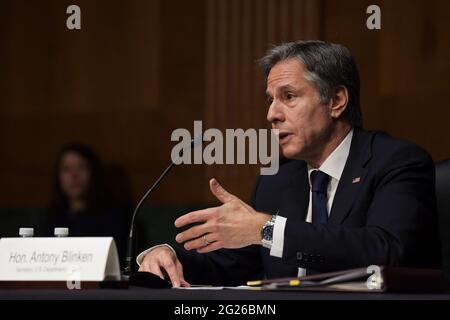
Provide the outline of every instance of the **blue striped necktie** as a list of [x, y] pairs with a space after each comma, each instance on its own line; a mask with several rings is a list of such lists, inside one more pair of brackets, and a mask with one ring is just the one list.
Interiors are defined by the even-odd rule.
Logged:
[[316, 170], [311, 173], [312, 197], [312, 224], [317, 225], [327, 224], [328, 219], [327, 202], [327, 190], [329, 179], [329, 177], [326, 173]]

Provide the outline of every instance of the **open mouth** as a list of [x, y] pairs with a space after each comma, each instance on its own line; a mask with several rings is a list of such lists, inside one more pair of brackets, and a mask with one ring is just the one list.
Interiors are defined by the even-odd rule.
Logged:
[[282, 145], [288, 142], [292, 135], [291, 133], [285, 132], [280, 132], [279, 135], [279, 141], [280, 145]]

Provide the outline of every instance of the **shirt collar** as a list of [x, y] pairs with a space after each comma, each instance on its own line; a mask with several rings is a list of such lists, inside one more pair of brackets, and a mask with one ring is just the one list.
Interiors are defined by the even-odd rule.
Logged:
[[[350, 150], [351, 143], [353, 135], [353, 128], [347, 135], [337, 148], [331, 153], [323, 163], [318, 170], [323, 172], [335, 179], [339, 181], [341, 177], [349, 154]], [[308, 177], [309, 181], [312, 170], [313, 171], [318, 169], [311, 168], [308, 164]]]

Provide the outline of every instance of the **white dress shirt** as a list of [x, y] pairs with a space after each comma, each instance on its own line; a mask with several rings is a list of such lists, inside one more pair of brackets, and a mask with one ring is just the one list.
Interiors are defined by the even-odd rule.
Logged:
[[[314, 170], [318, 170], [327, 174], [330, 178], [327, 188], [327, 208], [328, 214], [330, 214], [335, 194], [349, 154], [353, 133], [353, 128], [340, 144], [328, 157], [318, 169], [311, 168], [308, 164], [308, 179], [310, 188], [309, 197], [309, 202], [306, 222], [311, 223], [312, 221], [312, 197], [310, 176]], [[284, 238], [284, 232], [287, 220], [287, 218], [283, 217], [281, 211], [280, 214], [276, 217], [274, 226], [272, 246], [270, 250], [270, 255], [281, 258], [283, 256]], [[306, 274], [306, 269], [299, 268], [298, 276], [302, 276]]]
[[[319, 169], [313, 169], [308, 164], [308, 178], [310, 186], [308, 211], [306, 219], [306, 222], [311, 223], [312, 221], [312, 199], [310, 175], [312, 171], [319, 170], [330, 176], [330, 178], [327, 189], [327, 207], [328, 215], [331, 211], [332, 205], [339, 181], [345, 166], [349, 154], [353, 133], [353, 128], [340, 144], [329, 156], [320, 167]], [[284, 232], [287, 218], [283, 217], [281, 211], [279, 216], [277, 215], [274, 226], [273, 235], [273, 242], [270, 251], [270, 255], [281, 258], [283, 256], [284, 238]], [[171, 249], [175, 253], [174, 249], [170, 245], [165, 244], [155, 246], [144, 251], [139, 254], [136, 260], [138, 265], [140, 265], [146, 254], [157, 247], [165, 246]], [[299, 276], [305, 275], [306, 271], [305, 269], [299, 268]]]

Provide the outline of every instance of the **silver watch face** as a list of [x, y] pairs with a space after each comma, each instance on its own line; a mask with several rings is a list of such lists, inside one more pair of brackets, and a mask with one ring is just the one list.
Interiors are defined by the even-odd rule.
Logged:
[[262, 239], [266, 240], [267, 241], [272, 241], [273, 235], [273, 231], [274, 225], [271, 223], [269, 223], [264, 226], [262, 234]]

